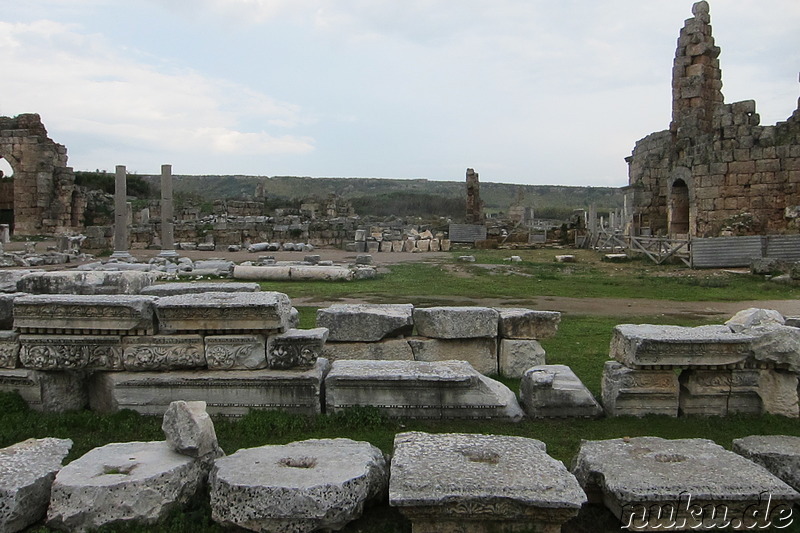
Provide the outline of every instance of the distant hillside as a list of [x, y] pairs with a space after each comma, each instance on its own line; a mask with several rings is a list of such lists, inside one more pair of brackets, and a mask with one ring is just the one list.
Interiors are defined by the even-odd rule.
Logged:
[[[272, 177], [250, 176], [193, 176], [179, 175], [174, 177], [174, 192], [176, 196], [184, 195], [197, 198], [207, 202], [217, 199], [254, 199], [257, 185], [262, 184], [267, 197], [272, 203], [276, 200], [297, 201], [310, 198], [324, 199], [330, 194], [336, 194], [352, 201], [356, 205], [366, 205], [368, 198], [382, 197], [391, 198], [403, 193], [412, 194], [416, 198], [431, 196], [447, 199], [448, 208], [455, 199], [465, 200], [465, 182], [433, 181], [422, 179], [354, 178], [321, 178], [280, 176]], [[480, 183], [480, 193], [487, 212], [507, 211], [510, 206], [517, 203], [534, 208], [537, 218], [560, 218], [575, 209], [586, 208], [595, 203], [599, 211], [622, 207], [622, 195], [619, 189], [607, 187], [573, 187], [553, 185], [527, 185], [492, 183]], [[159, 182], [158, 176], [141, 176], [155, 184]]]

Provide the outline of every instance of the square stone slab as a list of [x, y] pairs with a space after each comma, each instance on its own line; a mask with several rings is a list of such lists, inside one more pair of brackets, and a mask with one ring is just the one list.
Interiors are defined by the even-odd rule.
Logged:
[[791, 486], [796, 490], [800, 491], [800, 437], [783, 435], [755, 435], [733, 440], [732, 447], [733, 451], [759, 464]]
[[573, 471], [592, 502], [602, 501], [629, 530], [650, 531], [677, 530], [695, 528], [720, 529], [724, 527], [752, 530], [754, 525], [764, 530], [767, 520], [776, 527], [791, 519], [792, 505], [800, 500], [800, 494], [762, 467], [706, 439], [687, 439], [669, 440], [656, 437], [638, 437], [596, 441], [584, 441], [574, 462]]
[[562, 524], [576, 515], [587, 498], [575, 478], [562, 463], [550, 457], [541, 441], [521, 437], [471, 434], [431, 434], [419, 432], [408, 432], [395, 435], [389, 493], [390, 505], [396, 507], [412, 521], [414, 533], [441, 533], [505, 531], [529, 531], [560, 532]]
[[171, 296], [159, 298], [155, 304], [160, 330], [164, 332], [263, 332], [267, 331], [282, 332], [288, 327], [291, 313], [291, 306], [288, 296], [282, 293], [265, 291], [263, 292], [240, 292], [232, 293], [212, 292]]

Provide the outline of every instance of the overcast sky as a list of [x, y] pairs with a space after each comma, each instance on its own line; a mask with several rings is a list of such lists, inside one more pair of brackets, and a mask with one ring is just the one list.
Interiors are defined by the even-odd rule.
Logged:
[[[0, 64], [4, 65], [0, 91], [0, 115], [39, 112], [51, 138], [67, 147], [70, 165], [76, 170], [113, 169], [118, 163], [139, 174], [158, 173], [162, 163], [171, 163], [175, 174], [301, 175], [333, 177], [383, 177], [464, 180], [466, 167], [473, 167], [485, 182], [617, 186], [627, 184], [626, 158], [639, 138], [668, 127], [671, 111], [671, 71], [677, 36], [693, 5], [686, 0], [0, 0]], [[720, 56], [726, 102], [755, 99], [764, 125], [787, 119], [796, 108], [800, 89], [800, 0], [710, 0], [711, 17]]]

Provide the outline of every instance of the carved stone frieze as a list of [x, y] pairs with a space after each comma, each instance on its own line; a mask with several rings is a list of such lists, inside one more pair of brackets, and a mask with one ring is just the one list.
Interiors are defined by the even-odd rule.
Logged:
[[152, 332], [154, 326], [153, 297], [132, 295], [34, 295], [20, 297], [14, 300], [14, 326], [22, 332], [36, 333], [53, 331], [118, 333], [137, 332]]
[[123, 364], [126, 371], [141, 371], [204, 368], [206, 364], [203, 339], [201, 335], [156, 335], [154, 336], [133, 336], [124, 338]]
[[328, 328], [315, 328], [308, 330], [292, 329], [282, 334], [269, 337], [267, 348], [267, 359], [269, 367], [273, 369], [286, 369], [300, 367], [312, 367], [321, 355], [328, 336]]
[[212, 370], [248, 370], [264, 368], [267, 366], [266, 357], [266, 338], [262, 335], [225, 335], [221, 336], [205, 336], [205, 355], [208, 368]]
[[20, 335], [20, 361], [24, 367], [40, 370], [75, 370], [84, 369], [121, 370], [122, 343], [119, 336], [97, 335], [93, 336], [79, 335]]
[[8, 331], [0, 331], [0, 368], [16, 368], [18, 363], [19, 349], [18, 335], [16, 332]]

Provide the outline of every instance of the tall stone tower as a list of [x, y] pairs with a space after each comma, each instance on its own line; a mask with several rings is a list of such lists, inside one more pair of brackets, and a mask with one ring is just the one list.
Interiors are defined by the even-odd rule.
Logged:
[[466, 188], [467, 192], [466, 207], [466, 224], [483, 224], [484, 220], [483, 211], [483, 204], [480, 198], [480, 191], [479, 174], [475, 172], [471, 167], [466, 170]]

